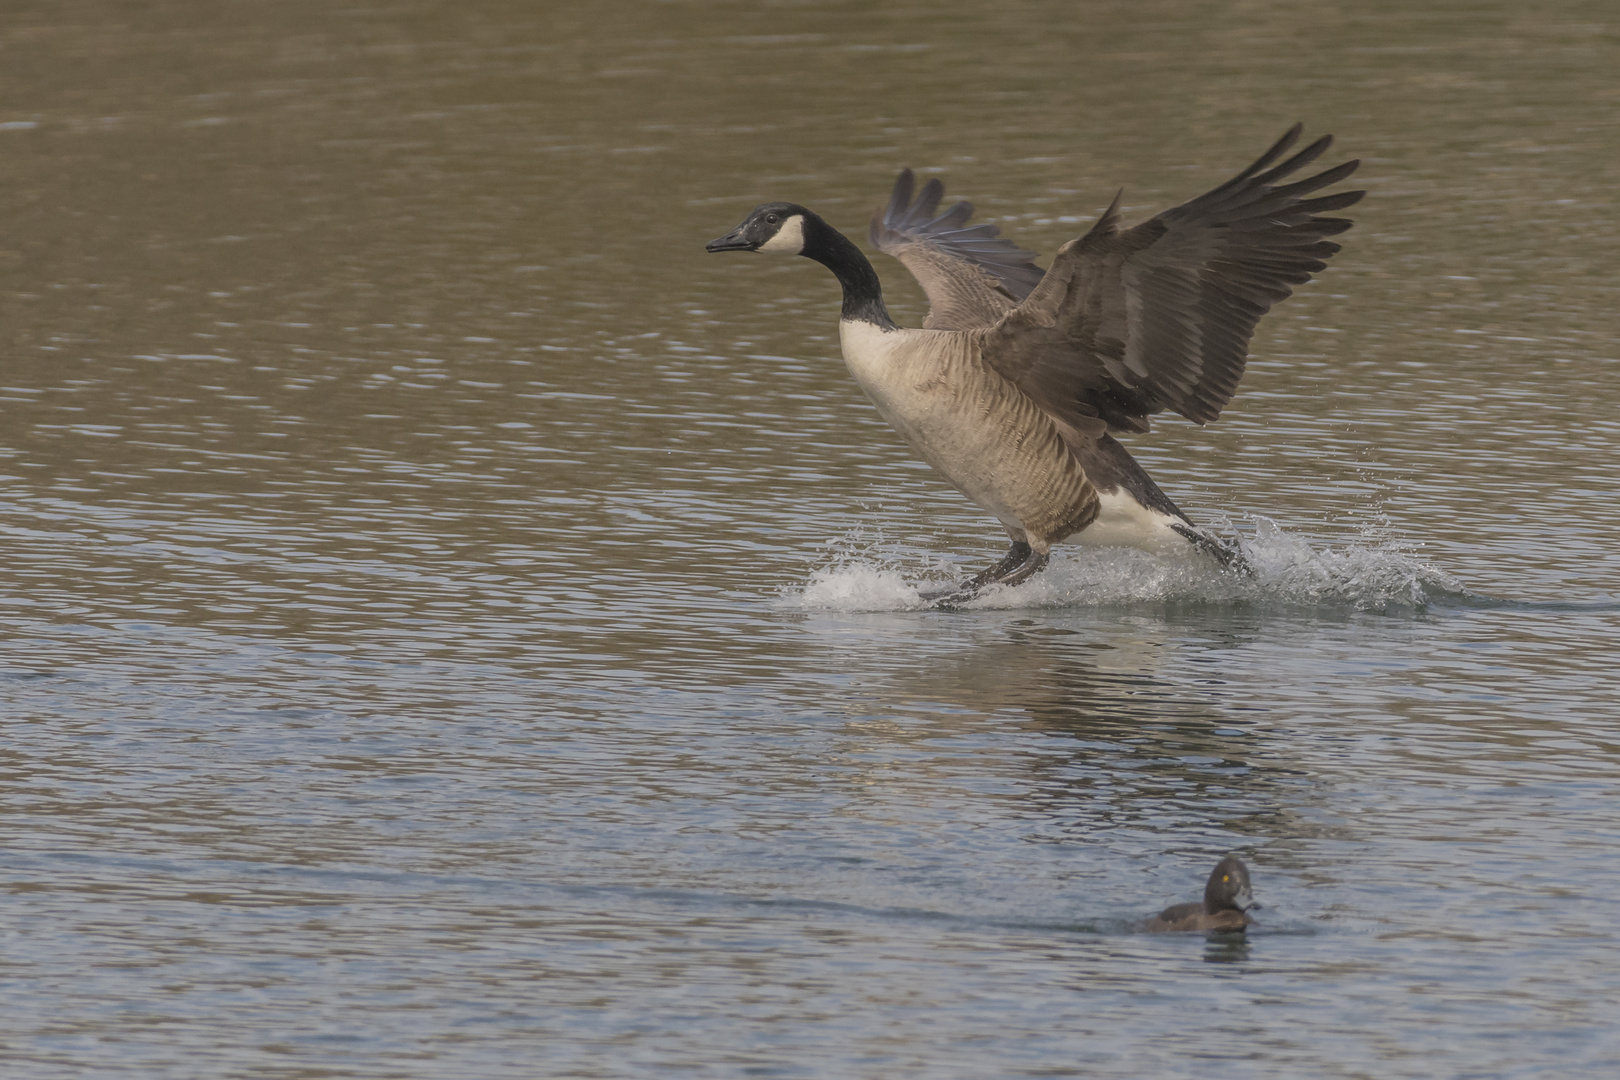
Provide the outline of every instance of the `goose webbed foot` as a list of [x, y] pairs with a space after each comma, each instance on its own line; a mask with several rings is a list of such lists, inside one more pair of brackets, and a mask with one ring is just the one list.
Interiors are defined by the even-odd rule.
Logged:
[[1012, 586], [1022, 583], [1046, 567], [1050, 555], [1035, 550], [1024, 541], [1014, 541], [1002, 559], [959, 585], [920, 592], [923, 599], [953, 601], [970, 599], [989, 583]]
[[1251, 578], [1256, 576], [1256, 571], [1237, 542], [1225, 540], [1190, 525], [1172, 524], [1171, 528], [1188, 540], [1196, 548], [1219, 564], [1224, 569], [1238, 575]]

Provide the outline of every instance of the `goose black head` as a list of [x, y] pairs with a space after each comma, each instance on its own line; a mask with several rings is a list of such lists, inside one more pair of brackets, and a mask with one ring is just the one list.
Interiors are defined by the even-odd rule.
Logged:
[[1234, 910], [1242, 912], [1261, 907], [1253, 900], [1248, 869], [1241, 859], [1236, 856], [1226, 856], [1213, 870], [1206, 885], [1204, 904], [1207, 913], [1213, 914], [1223, 910]]
[[809, 210], [797, 204], [778, 202], [765, 204], [754, 209], [737, 228], [725, 236], [709, 242], [706, 246], [707, 252], [748, 251], [788, 254], [803, 254], [805, 249], [805, 221], [813, 216]]

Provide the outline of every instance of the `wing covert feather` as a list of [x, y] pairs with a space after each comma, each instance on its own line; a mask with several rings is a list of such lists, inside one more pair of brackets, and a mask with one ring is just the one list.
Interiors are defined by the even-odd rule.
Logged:
[[972, 204], [961, 200], [942, 213], [937, 211], [944, 195], [944, 183], [933, 177], [916, 193], [915, 174], [908, 168], [899, 174], [887, 206], [871, 220], [870, 238], [876, 247], [901, 261], [924, 289], [931, 307], [924, 328], [965, 330], [997, 324], [1041, 279], [1043, 272], [1035, 263], [1036, 255], [1000, 237], [995, 225], [966, 226], [973, 213]]

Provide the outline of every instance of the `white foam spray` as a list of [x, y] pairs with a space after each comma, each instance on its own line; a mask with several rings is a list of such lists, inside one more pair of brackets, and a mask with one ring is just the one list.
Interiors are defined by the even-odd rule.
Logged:
[[[1249, 530], [1227, 527], [1225, 539], [1240, 550], [1247, 572], [1227, 571], [1204, 557], [1164, 558], [1132, 549], [1059, 547], [1047, 569], [1025, 584], [1011, 588], [995, 586], [956, 606], [965, 608], [1016, 609], [1163, 603], [1263, 604], [1382, 611], [1421, 608], [1440, 599], [1465, 599], [1470, 595], [1455, 578], [1416, 554], [1414, 545], [1394, 541], [1380, 528], [1367, 528], [1359, 541], [1334, 546], [1286, 532], [1267, 518], [1256, 518]], [[804, 587], [785, 591], [783, 605], [810, 610], [860, 612], [928, 609], [939, 605], [921, 594], [962, 579], [980, 567], [960, 565], [858, 533], [831, 545], [826, 562], [812, 571]]]

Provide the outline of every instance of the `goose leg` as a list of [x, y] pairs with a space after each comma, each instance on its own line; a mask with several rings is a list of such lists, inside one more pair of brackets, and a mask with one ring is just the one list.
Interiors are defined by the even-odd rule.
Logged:
[[997, 583], [1011, 587], [1021, 583], [1032, 577], [1046, 567], [1049, 561], [1049, 554], [1028, 549], [1026, 544], [1027, 556], [1023, 561], [996, 579]]
[[1025, 564], [1032, 554], [1033, 550], [1029, 544], [1020, 540], [1013, 540], [1008, 552], [1001, 560], [975, 575], [964, 584], [965, 589], [976, 589], [991, 583], [1001, 582], [1006, 576]]
[[1016, 585], [1028, 579], [1045, 567], [1049, 561], [1049, 554], [1035, 551], [1028, 543], [1014, 539], [1005, 557], [959, 585], [926, 591], [921, 594], [924, 599], [950, 601], [971, 599], [980, 589], [989, 584]]

